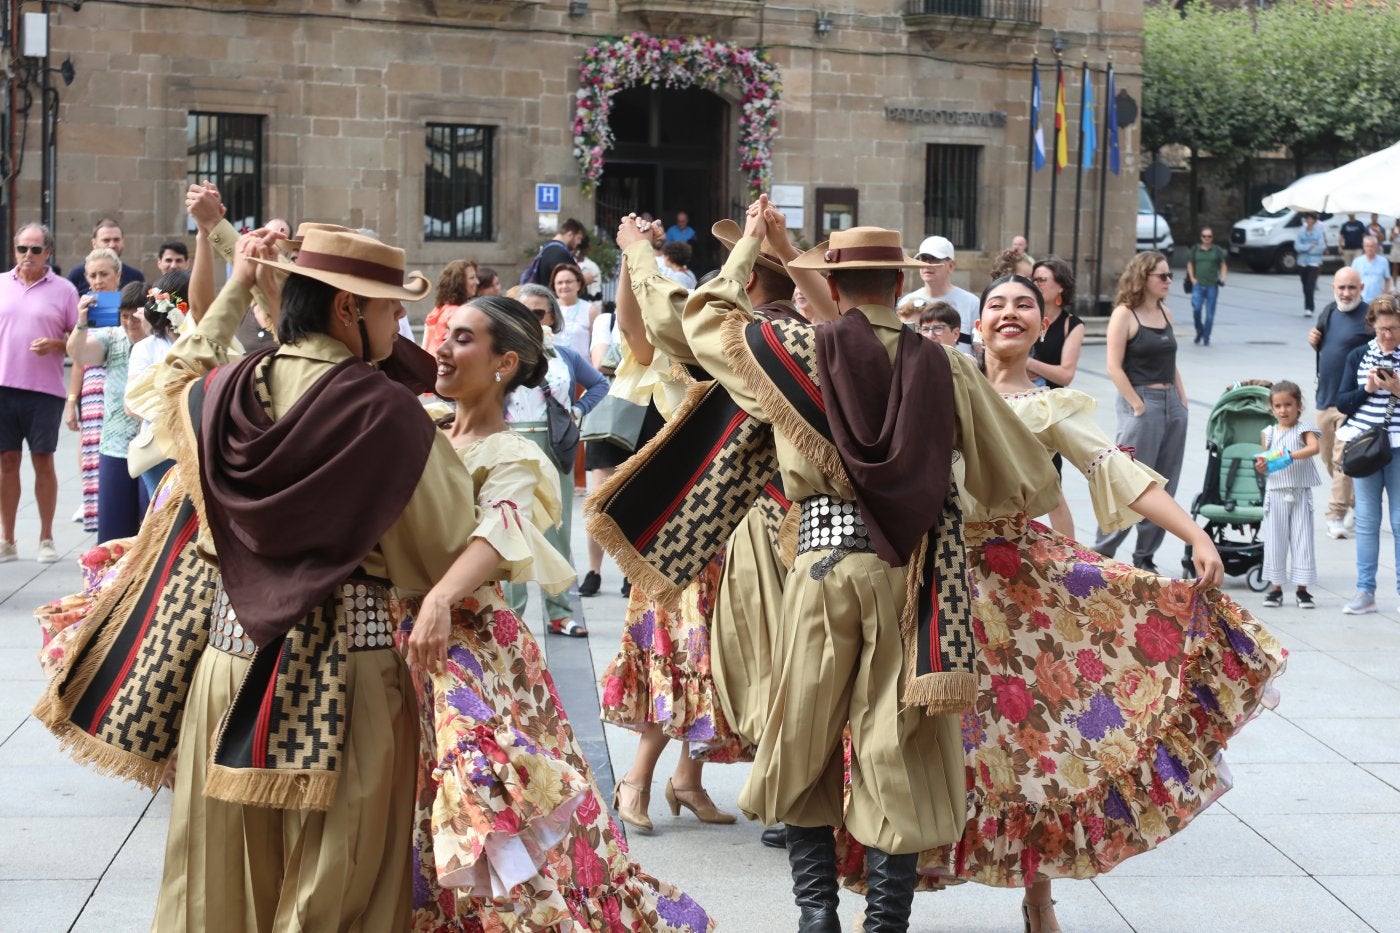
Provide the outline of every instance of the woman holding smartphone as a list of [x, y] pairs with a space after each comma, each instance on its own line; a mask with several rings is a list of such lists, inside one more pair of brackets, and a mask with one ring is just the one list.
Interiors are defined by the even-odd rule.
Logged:
[[[1337, 430], [1337, 439], [1345, 444], [1374, 426], [1387, 425], [1392, 447], [1400, 446], [1400, 425], [1394, 409], [1400, 387], [1400, 299], [1388, 292], [1370, 303], [1366, 320], [1376, 337], [1349, 353], [1335, 403], [1340, 412], [1351, 417]], [[1357, 574], [1356, 595], [1341, 609], [1344, 614], [1363, 614], [1377, 612], [1375, 597], [1383, 494], [1388, 501], [1391, 530], [1400, 527], [1400, 456], [1370, 476], [1354, 477], [1356, 525], [1355, 529]], [[1400, 591], [1400, 534], [1395, 537], [1397, 564], [1397, 591]]]

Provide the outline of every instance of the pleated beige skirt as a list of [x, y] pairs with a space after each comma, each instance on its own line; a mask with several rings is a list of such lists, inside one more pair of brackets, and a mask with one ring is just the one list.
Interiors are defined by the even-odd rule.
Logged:
[[[814, 551], [797, 557], [782, 603], [780, 665], [771, 708], [750, 776], [739, 801], [743, 811], [767, 824], [781, 821], [800, 826], [842, 825], [859, 843], [895, 854], [918, 852], [932, 840], [952, 841], [962, 834], [967, 812], [964, 764], [958, 718], [902, 709], [903, 653], [898, 623], [905, 592], [905, 570], [891, 567], [872, 554], [853, 554], [840, 561], [821, 582], [810, 579], [810, 567], [828, 552]], [[842, 733], [849, 721], [852, 740], [850, 803], [843, 813]]]
[[375, 933], [408, 929], [412, 892], [410, 871], [417, 744], [416, 706], [405, 665], [395, 649], [351, 652], [347, 663], [348, 727], [334, 802], [328, 811], [267, 809], [229, 804], [203, 796], [211, 740], [221, 716], [230, 704], [249, 662], [216, 650], [207, 651], [196, 670], [181, 738], [164, 876], [153, 929], [159, 933], [197, 930], [212, 933], [317, 933], [324, 931]]
[[751, 509], [730, 538], [710, 626], [711, 670], [718, 698], [732, 731], [751, 747], [757, 745], [771, 709], [782, 634], [780, 624], [785, 572], [758, 509]]

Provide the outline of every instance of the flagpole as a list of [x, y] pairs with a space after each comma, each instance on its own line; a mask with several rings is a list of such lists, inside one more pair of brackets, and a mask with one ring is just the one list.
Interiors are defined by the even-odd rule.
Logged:
[[1084, 165], [1085, 125], [1085, 104], [1088, 98], [1088, 83], [1091, 79], [1087, 56], [1082, 66], [1081, 107], [1077, 152], [1079, 154], [1075, 193], [1072, 257], [1071, 261], [1072, 273], [1077, 280], [1081, 222], [1081, 202]]
[[1023, 236], [1030, 237], [1031, 221], [1033, 179], [1035, 164], [1035, 133], [1038, 116], [1036, 93], [1038, 82], [1038, 56], [1034, 56], [1032, 66], [1032, 80], [1031, 107], [1037, 110], [1029, 115], [1028, 124], [1028, 132], [1026, 186], [1024, 220], [1022, 231]]
[[1051, 187], [1047, 247], [1047, 255], [1053, 255], [1055, 235], [1058, 177], [1061, 170], [1059, 165], [1058, 158], [1063, 121], [1059, 117], [1059, 102], [1063, 79], [1062, 60], [1057, 50], [1056, 69], [1055, 126], [1054, 143], [1051, 150], [1054, 167], [1051, 177], [1052, 183]]
[[1106, 188], [1113, 129], [1111, 125], [1114, 104], [1113, 97], [1113, 67], [1111, 58], [1107, 61], [1104, 109], [1104, 129], [1101, 150], [1099, 195], [1097, 212], [1096, 255], [1092, 312], [1097, 313], [1101, 286], [1103, 265], [1103, 252]]

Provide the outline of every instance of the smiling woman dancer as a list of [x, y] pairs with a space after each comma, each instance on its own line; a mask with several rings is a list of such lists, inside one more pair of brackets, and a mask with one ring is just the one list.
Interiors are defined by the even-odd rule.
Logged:
[[[447, 336], [437, 350], [437, 393], [456, 402], [456, 415], [446, 434], [476, 483], [478, 524], [466, 552], [416, 614], [406, 653], [419, 678], [423, 741], [416, 831], [414, 930], [472, 930], [490, 913], [510, 914], [511, 929], [578, 931], [621, 928], [699, 933], [713, 925], [702, 908], [682, 892], [642, 872], [628, 857], [560, 703], [536, 640], [504, 599], [499, 581], [537, 579], [546, 591], [559, 591], [573, 581], [573, 570], [541, 533], [560, 520], [559, 472], [535, 443], [509, 431], [503, 416], [507, 398], [516, 387], [539, 387], [548, 370], [541, 325], [535, 314], [513, 299], [493, 296], [474, 299], [446, 317]], [[498, 917], [484, 928], [499, 929]]]
[[983, 294], [979, 327], [986, 353], [986, 376], [1050, 453], [1059, 452], [1087, 477], [1097, 519], [1104, 529], [1125, 528], [1145, 516], [1193, 546], [1198, 582], [1171, 580], [1100, 556], [1023, 515], [994, 514], [969, 498], [965, 530], [973, 592], [974, 633], [978, 647], [978, 702], [962, 718], [972, 806], [964, 835], [956, 845], [920, 855], [924, 887], [951, 876], [995, 886], [1028, 888], [1022, 908], [1026, 931], [1059, 931], [1050, 894], [1051, 878], [1092, 878], [1176, 833], [1231, 785], [1217, 757], [1229, 738], [1274, 698], [1270, 682], [1282, 671], [1285, 653], [1267, 630], [1216, 588], [1222, 579], [1222, 562], [1208, 537], [1166, 493], [1162, 479], [1113, 445], [1095, 424], [1092, 397], [1076, 390], [1035, 388], [1025, 365], [1046, 324], [1043, 302], [1032, 281], [1013, 274], [994, 281]]

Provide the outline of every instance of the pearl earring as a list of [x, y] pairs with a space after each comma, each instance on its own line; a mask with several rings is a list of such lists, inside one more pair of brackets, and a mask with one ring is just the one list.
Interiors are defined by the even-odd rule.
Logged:
[[495, 373], [495, 380], [497, 383], [501, 382], [501, 375], [499, 371]]

